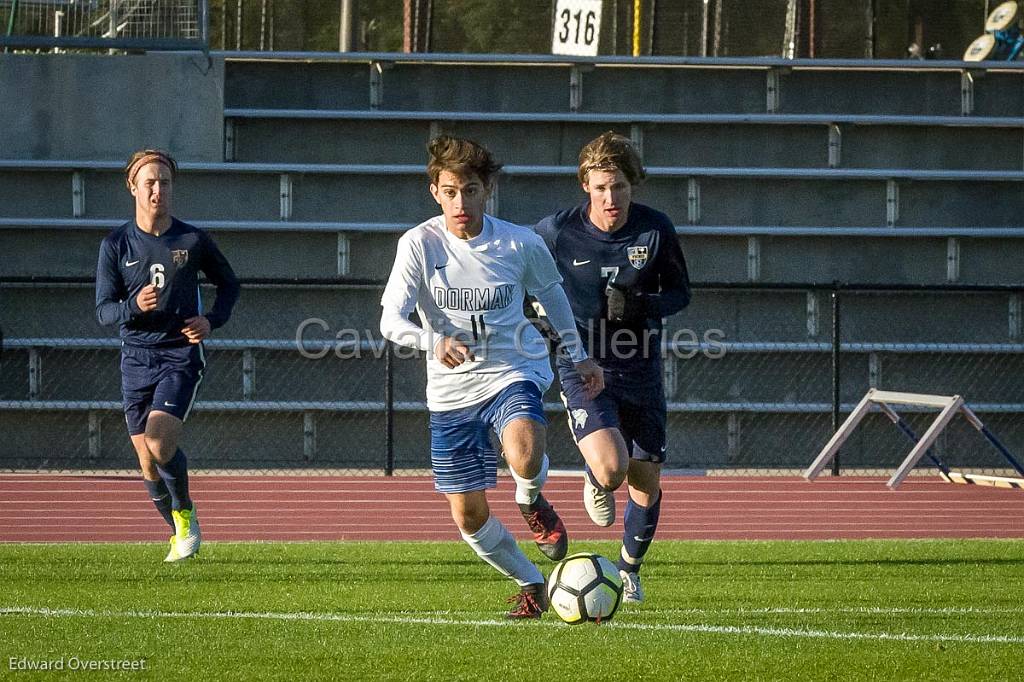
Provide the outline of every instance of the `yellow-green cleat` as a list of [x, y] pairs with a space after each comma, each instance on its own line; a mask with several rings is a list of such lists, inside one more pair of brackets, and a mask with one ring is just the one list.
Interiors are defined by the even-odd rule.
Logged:
[[195, 509], [187, 510], [172, 510], [172, 516], [174, 520], [176, 532], [170, 539], [170, 550], [164, 562], [176, 562], [193, 556], [198, 553], [201, 543], [201, 533]]
[[163, 562], [174, 562], [179, 560], [183, 557], [178, 556], [176, 545], [176, 536], [172, 535], [169, 540], [170, 548], [168, 553]]

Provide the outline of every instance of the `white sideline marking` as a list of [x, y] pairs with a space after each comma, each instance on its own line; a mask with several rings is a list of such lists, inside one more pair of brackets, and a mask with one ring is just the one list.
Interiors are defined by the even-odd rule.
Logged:
[[[456, 619], [437, 616], [367, 615], [296, 612], [176, 612], [131, 610], [121, 611], [82, 609], [59, 609], [13, 606], [0, 608], [0, 616], [24, 615], [51, 618], [77, 618], [216, 619], [249, 619], [293, 621], [381, 623], [422, 625], [516, 627], [518, 623], [506, 620], [488, 620]], [[611, 622], [601, 626], [614, 629], [715, 634], [756, 635], [782, 637], [845, 640], [880, 640], [910, 642], [931, 642], [1024, 644], [1024, 636], [1000, 635], [888, 633], [884, 632], [871, 633], [751, 626], [725, 626], [702, 624], [650, 624]], [[552, 619], [536, 624], [559, 627], [563, 626]]]
[[827, 614], [836, 613], [882, 615], [914, 614], [919, 615], [983, 615], [1024, 613], [1024, 608], [934, 607], [842, 607], [832, 608], [810, 607], [761, 607], [763, 608], [713, 609], [644, 609], [644, 614], [711, 615], [742, 615]]

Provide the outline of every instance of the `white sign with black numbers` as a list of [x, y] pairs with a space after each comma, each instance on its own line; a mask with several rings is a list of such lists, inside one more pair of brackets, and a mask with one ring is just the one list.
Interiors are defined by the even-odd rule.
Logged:
[[597, 56], [598, 50], [602, 4], [602, 0], [557, 0], [556, 4], [552, 43], [552, 54], [581, 56]]

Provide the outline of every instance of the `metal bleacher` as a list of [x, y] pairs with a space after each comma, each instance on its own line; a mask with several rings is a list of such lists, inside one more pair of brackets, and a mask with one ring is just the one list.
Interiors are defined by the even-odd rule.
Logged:
[[[244, 444], [254, 461], [268, 466], [353, 465], [316, 425], [348, 412], [361, 414], [359, 427], [331, 422], [343, 438], [380, 428], [382, 360], [377, 356], [307, 366], [295, 360], [295, 328], [311, 316], [328, 320], [332, 329], [376, 330], [379, 282], [388, 272], [399, 233], [437, 211], [426, 189], [425, 144], [441, 131], [479, 138], [506, 163], [490, 211], [524, 225], [580, 199], [574, 164], [580, 145], [610, 127], [631, 136], [643, 150], [650, 175], [638, 199], [664, 210], [675, 221], [694, 281], [723, 284], [703, 290], [688, 311], [670, 321], [669, 331], [723, 329], [727, 358], [667, 362], [671, 436], [683, 444], [677, 463], [690, 467], [803, 465], [805, 453], [777, 455], [788, 431], [812, 442], [827, 431], [830, 409], [827, 295], [802, 289], [732, 289], [730, 285], [855, 282], [883, 285], [1024, 283], [1020, 216], [1024, 210], [1024, 70], [1005, 64], [795, 61], [771, 59], [564, 59], [518, 56], [226, 53], [223, 163], [181, 160], [175, 213], [212, 233], [244, 279], [337, 279], [336, 285], [268, 284], [248, 286], [232, 321], [209, 346], [226, 371], [204, 388], [196, 419], [210, 418], [209, 436]], [[6, 321], [0, 423], [13, 430], [51, 424], [54, 410], [81, 414], [78, 449], [97, 461], [113, 461], [124, 454], [121, 434], [100, 437], [102, 423], [119, 410], [116, 381], [94, 367], [115, 365], [117, 343], [92, 322], [92, 288], [83, 282], [42, 285], [20, 281], [0, 293], [32, 313]], [[0, 234], [5, 246], [0, 278], [92, 277], [101, 235], [129, 215], [119, 159], [0, 159]], [[844, 311], [844, 410], [878, 375], [878, 355], [897, 354], [912, 363], [950, 354], [993, 357], [1016, 369], [1022, 360], [1020, 293], [892, 293], [883, 301], [856, 301]], [[422, 367], [409, 358], [396, 364], [396, 460], [401, 467], [425, 465]], [[979, 385], [978, 412], [1024, 414], [1024, 397], [1017, 388], [994, 381]], [[738, 414], [756, 417], [763, 439], [739, 438]], [[571, 449], [560, 443], [553, 453], [561, 464], [574, 465]], [[319, 378], [335, 371], [353, 380], [327, 384]], [[295, 426], [286, 438], [271, 434], [284, 422]], [[41, 381], [42, 373], [67, 379], [56, 384]]]

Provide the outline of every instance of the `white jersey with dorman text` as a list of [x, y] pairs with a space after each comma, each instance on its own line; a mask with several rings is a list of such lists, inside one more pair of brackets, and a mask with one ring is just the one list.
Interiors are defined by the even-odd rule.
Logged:
[[[546, 342], [523, 314], [524, 293], [549, 298], [553, 289], [564, 299], [560, 274], [542, 239], [534, 231], [485, 215], [480, 235], [465, 241], [446, 230], [444, 216], [437, 216], [406, 232], [399, 241], [395, 262], [382, 298], [383, 314], [380, 328], [386, 337], [397, 343], [427, 351], [427, 404], [430, 411], [446, 411], [473, 405], [490, 398], [512, 383], [525, 380], [535, 382], [543, 393], [553, 380]], [[433, 347], [443, 336], [456, 336], [471, 348], [476, 358], [455, 368], [447, 368], [433, 356]], [[415, 308], [421, 325], [413, 325], [407, 318]]]

